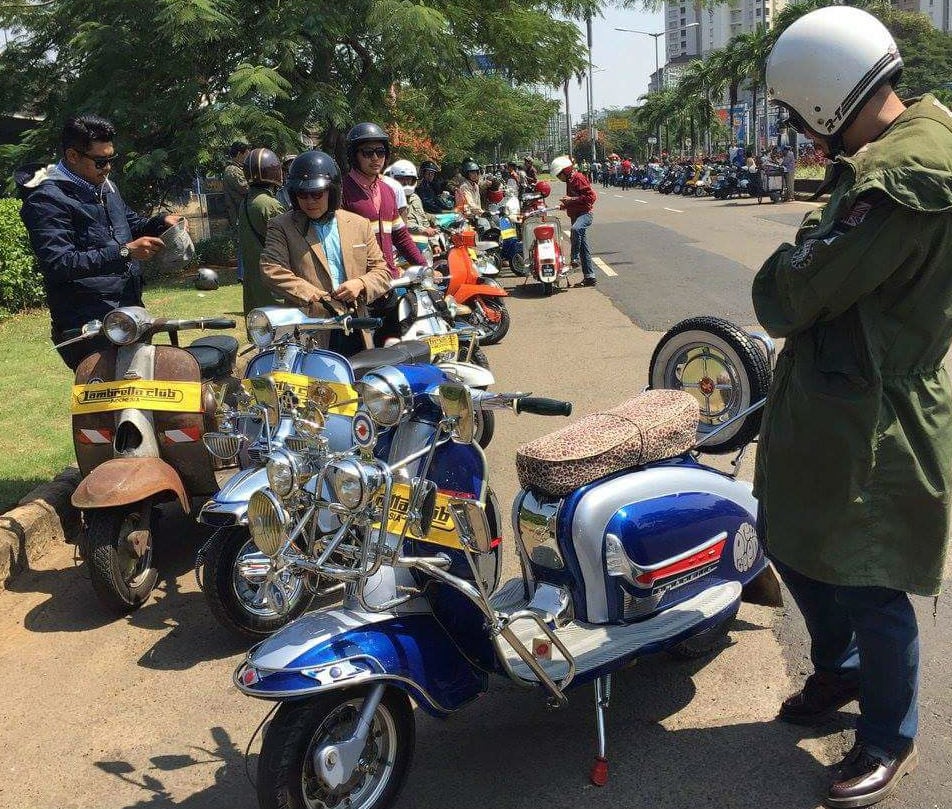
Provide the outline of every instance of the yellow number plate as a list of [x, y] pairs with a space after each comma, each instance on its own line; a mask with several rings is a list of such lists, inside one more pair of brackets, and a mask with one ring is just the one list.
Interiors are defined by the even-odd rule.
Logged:
[[501, 240], [505, 240], [517, 237], [517, 232], [515, 228], [510, 227], [502, 230], [500, 236]]
[[134, 380], [73, 385], [70, 411], [74, 414], [84, 414], [122, 410], [127, 408], [192, 413], [202, 412], [201, 382]]
[[451, 353], [455, 356], [458, 352], [459, 348], [459, 340], [458, 335], [454, 333], [439, 335], [431, 335], [420, 338], [429, 345], [431, 359], [445, 353]]
[[[463, 549], [449, 505], [450, 497], [437, 491], [433, 521], [429, 532], [425, 537], [419, 537], [409, 530], [406, 535], [454, 549]], [[393, 484], [387, 531], [398, 535], [403, 532], [409, 507], [410, 488], [405, 484]], [[379, 522], [374, 527], [379, 529]]]
[[[289, 390], [302, 403], [308, 398], [309, 390], [313, 385], [319, 385], [325, 393], [324, 400], [327, 404], [326, 412], [352, 416], [356, 413], [358, 394], [355, 388], [347, 383], [313, 379], [306, 375], [287, 372], [274, 372], [269, 375], [274, 380], [278, 395]], [[242, 381], [242, 385], [250, 394], [255, 395], [248, 379]]]

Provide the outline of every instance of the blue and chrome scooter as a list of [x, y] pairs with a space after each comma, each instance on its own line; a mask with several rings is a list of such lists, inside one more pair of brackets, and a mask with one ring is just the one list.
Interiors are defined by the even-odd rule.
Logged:
[[[441, 381], [410, 365], [379, 369], [363, 378], [364, 407], [354, 420], [394, 429], [384, 462], [369, 450], [329, 462], [309, 488], [315, 500], [305, 519], [291, 520], [288, 504], [267, 491], [254, 495], [252, 535], [261, 552], [336, 579], [347, 586], [343, 607], [308, 613], [252, 649], [234, 674], [234, 685], [248, 696], [281, 703], [266, 731], [258, 763], [258, 796], [261, 807], [346, 805], [355, 809], [378, 809], [392, 805], [407, 773], [415, 734], [411, 698], [432, 716], [448, 717], [485, 692], [499, 675], [562, 705], [576, 687], [594, 682], [599, 743], [591, 780], [599, 786], [607, 781], [605, 722], [612, 674], [642, 655], [667, 650], [697, 655], [718, 647], [744, 598], [777, 604], [779, 585], [761, 550], [751, 486], [700, 462], [697, 449], [723, 432], [744, 436], [758, 404], [744, 405], [750, 390], [727, 390], [735, 356], [757, 364], [758, 377], [768, 361], [749, 345], [741, 353], [713, 351], [695, 331], [682, 331], [667, 346], [663, 362], [678, 375], [680, 390], [650, 391], [609, 412], [594, 415], [520, 449], [517, 462], [522, 488], [513, 507], [513, 525], [522, 577], [498, 587], [499, 513], [489, 493], [485, 458], [472, 440], [474, 400], [466, 387]], [[568, 404], [513, 394], [480, 394], [478, 405], [549, 414], [568, 414]], [[400, 450], [401, 431], [429, 431], [428, 447], [405, 455]], [[319, 513], [333, 513], [339, 527], [332, 533], [316, 532], [312, 519]], [[302, 533], [315, 537], [309, 557], [294, 552], [291, 537]], [[718, 426], [698, 432], [700, 414], [707, 421], [723, 404], [727, 414]], [[421, 392], [429, 392], [432, 409], [422, 406]]]

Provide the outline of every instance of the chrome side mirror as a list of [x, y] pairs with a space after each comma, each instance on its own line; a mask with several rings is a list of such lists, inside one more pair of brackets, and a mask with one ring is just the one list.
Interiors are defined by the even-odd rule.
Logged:
[[460, 540], [466, 548], [473, 552], [482, 554], [491, 551], [493, 537], [484, 505], [477, 500], [469, 499], [455, 499], [450, 500], [450, 507]]
[[253, 377], [249, 380], [253, 397], [259, 406], [266, 411], [269, 424], [273, 426], [278, 422], [280, 410], [279, 396], [274, 379], [269, 374], [258, 377]]
[[471, 393], [465, 385], [449, 383], [439, 385], [438, 394], [439, 402], [445, 418], [453, 423], [452, 438], [458, 443], [469, 444], [473, 442], [475, 430], [475, 417]]

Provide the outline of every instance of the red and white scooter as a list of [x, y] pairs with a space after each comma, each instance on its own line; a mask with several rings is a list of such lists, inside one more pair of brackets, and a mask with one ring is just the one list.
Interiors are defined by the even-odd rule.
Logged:
[[[528, 266], [532, 277], [543, 285], [543, 294], [548, 297], [558, 288], [568, 288], [568, 269], [565, 264], [562, 248], [562, 229], [560, 220], [549, 215], [558, 212], [560, 208], [546, 208], [543, 204], [528, 211], [523, 216], [523, 236]], [[551, 192], [548, 182], [540, 181], [536, 186], [543, 199]]]

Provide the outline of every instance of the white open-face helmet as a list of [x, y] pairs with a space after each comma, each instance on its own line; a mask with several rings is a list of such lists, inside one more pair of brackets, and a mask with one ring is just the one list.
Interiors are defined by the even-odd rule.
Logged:
[[417, 178], [418, 174], [415, 166], [410, 160], [397, 160], [389, 167], [388, 172], [393, 178], [408, 177]]
[[790, 114], [790, 125], [802, 132], [804, 126], [820, 136], [834, 138], [851, 123], [854, 116], [883, 83], [897, 76], [903, 65], [895, 40], [885, 26], [869, 13], [850, 6], [828, 6], [808, 13], [794, 22], [781, 33], [770, 52], [766, 67], [766, 83], [772, 100], [787, 109]]
[[554, 158], [550, 165], [550, 174], [554, 177], [558, 177], [560, 173], [573, 164], [572, 159], [569, 157], [564, 155]]

